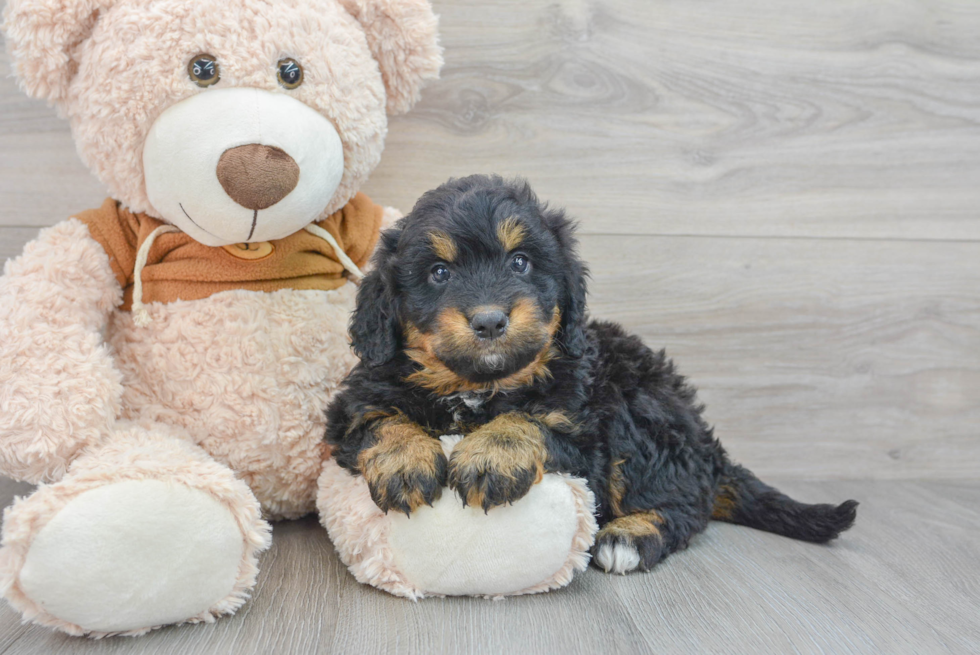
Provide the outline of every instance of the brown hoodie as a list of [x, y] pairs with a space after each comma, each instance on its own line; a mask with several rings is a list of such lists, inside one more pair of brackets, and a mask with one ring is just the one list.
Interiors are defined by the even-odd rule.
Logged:
[[[222, 247], [211, 247], [200, 244], [183, 232], [161, 233], [153, 243], [142, 273], [144, 303], [201, 299], [222, 291], [240, 289], [269, 292], [287, 288], [301, 290], [332, 290], [347, 284], [347, 274], [330, 244], [304, 229], [285, 238], [259, 244], [239, 244]], [[92, 236], [107, 251], [113, 271], [124, 290], [123, 310], [131, 309], [137, 250], [153, 230], [166, 223], [143, 214], [133, 214], [110, 198], [101, 207], [74, 216], [87, 225]], [[358, 267], [366, 264], [379, 236], [383, 209], [359, 192], [348, 204], [315, 225], [327, 230]]]

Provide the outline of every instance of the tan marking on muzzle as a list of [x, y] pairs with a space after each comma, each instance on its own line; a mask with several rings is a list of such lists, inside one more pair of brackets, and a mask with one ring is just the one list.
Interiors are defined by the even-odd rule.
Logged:
[[216, 171], [219, 182], [228, 195], [239, 205], [252, 210], [262, 210], [274, 205], [284, 198], [297, 186], [300, 175], [300, 168], [293, 158], [280, 148], [256, 144], [249, 144], [226, 150], [220, 157]]
[[[545, 333], [547, 338], [544, 346], [529, 365], [507, 377], [487, 382], [473, 382], [460, 377], [445, 365], [435, 353], [437, 346], [449, 342], [468, 344], [475, 340], [462, 312], [454, 309], [444, 311], [439, 322], [439, 331], [435, 334], [425, 334], [412, 324], [405, 325], [406, 355], [422, 367], [408, 376], [405, 381], [430, 390], [440, 396], [467, 391], [487, 390], [495, 393], [524, 387], [551, 376], [548, 363], [560, 354], [552, 341], [560, 325], [561, 315], [559, 309], [555, 306], [550, 322], [543, 327], [539, 322], [529, 320], [525, 325], [529, 328], [535, 322]], [[527, 308], [518, 311], [519, 323], [530, 318]], [[511, 312], [511, 323], [514, 324], [515, 313], [520, 303]], [[517, 339], [525, 339], [524, 334]]]
[[459, 309], [449, 308], [440, 312], [436, 322], [437, 326], [436, 341], [433, 346], [447, 344], [456, 350], [476, 347], [475, 334], [470, 324], [470, 320]]

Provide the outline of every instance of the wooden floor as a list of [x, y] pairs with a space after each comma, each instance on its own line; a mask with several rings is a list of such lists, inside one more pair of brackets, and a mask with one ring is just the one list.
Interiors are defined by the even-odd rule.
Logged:
[[[325, 536], [312, 520], [279, 525], [254, 598], [239, 615], [214, 625], [168, 629], [137, 641], [80, 642], [18, 625], [9, 608], [0, 609], [0, 652], [106, 651], [237, 652], [390, 651], [544, 651], [837, 652], [978, 652], [980, 603], [980, 40], [980, 4], [974, 0], [841, 0], [787, 3], [764, 0], [446, 0], [437, 3], [447, 61], [442, 80], [428, 88], [416, 110], [392, 121], [386, 153], [366, 190], [376, 201], [408, 209], [421, 192], [451, 177], [482, 171], [526, 175], [542, 196], [566, 208], [581, 223], [582, 249], [594, 272], [590, 300], [594, 315], [623, 322], [656, 347], [666, 347], [700, 388], [709, 419], [734, 457], [808, 500], [860, 499], [859, 526], [831, 548], [809, 546], [726, 525], [713, 525], [694, 547], [648, 575], [611, 579], [592, 570], [563, 592], [496, 603], [467, 599], [408, 603], [356, 585], [340, 566]], [[78, 161], [68, 128], [49, 107], [23, 97], [10, 78], [0, 76], [0, 261], [19, 252], [38, 229], [100, 202], [105, 191]]]
[[[236, 615], [209, 625], [169, 627], [138, 638], [111, 638], [100, 642], [63, 636], [35, 626], [19, 626], [19, 616], [6, 606], [0, 607], [0, 653], [108, 654], [137, 652], [149, 655], [312, 653], [720, 653], [977, 653], [980, 641], [980, 483], [870, 481], [792, 482], [780, 484], [786, 491], [815, 502], [854, 497], [862, 502], [857, 526], [833, 546], [815, 546], [732, 525], [713, 522], [688, 550], [672, 556], [650, 573], [611, 577], [592, 568], [566, 588], [549, 594], [495, 601], [471, 598], [428, 599], [415, 603], [358, 584], [340, 563], [324, 531], [313, 518], [276, 524], [273, 549], [264, 555], [254, 598]], [[0, 487], [0, 503], [8, 503], [12, 492], [24, 493], [28, 487], [5, 482]]]

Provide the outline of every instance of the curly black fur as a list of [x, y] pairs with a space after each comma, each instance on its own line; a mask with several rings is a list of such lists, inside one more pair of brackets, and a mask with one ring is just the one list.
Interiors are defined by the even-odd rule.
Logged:
[[[585, 304], [587, 269], [577, 256], [572, 224], [560, 210], [541, 203], [526, 183], [483, 175], [450, 181], [423, 196], [410, 214], [384, 235], [374, 259], [375, 269], [361, 285], [351, 327], [353, 346], [361, 360], [329, 408], [327, 437], [339, 465], [357, 473], [359, 454], [377, 440], [367, 416], [398, 411], [435, 438], [442, 434], [469, 433], [498, 417], [511, 414], [530, 445], [539, 437], [545, 446], [544, 471], [563, 471], [587, 480], [596, 497], [600, 532], [597, 545], [623, 543], [635, 547], [643, 570], [689, 542], [712, 517], [808, 541], [825, 543], [853, 525], [856, 501], [837, 506], [800, 504], [759, 481], [750, 471], [732, 463], [704, 420], [695, 392], [662, 351], [655, 352], [614, 323], [587, 320]], [[493, 306], [509, 311], [522, 299], [533, 302], [542, 325], [560, 316], [560, 323], [542, 344], [533, 339], [502, 340], [492, 371], [480, 364], [480, 340], [433, 350], [448, 367], [447, 377], [459, 380], [460, 388], [436, 390], [408, 379], [425, 366], [407, 355], [409, 325], [418, 335], [439, 336], [449, 310], [469, 318], [478, 307]], [[481, 485], [497, 491], [481, 498], [485, 507], [512, 501], [526, 492], [529, 480], [509, 478], [506, 464], [487, 465]], [[523, 227], [517, 249], [505, 250], [499, 238], [499, 225], [508, 218]], [[432, 232], [447, 235], [455, 246], [451, 263], [433, 253]], [[545, 372], [519, 380], [531, 358], [550, 351]], [[467, 487], [450, 461], [449, 480], [465, 500], [473, 485]], [[440, 264], [449, 270], [449, 281], [434, 281], [433, 270]], [[530, 262], [528, 272], [515, 271], [515, 252]], [[526, 478], [532, 462], [526, 456], [516, 468]], [[514, 379], [517, 385], [493, 387], [493, 379]]]

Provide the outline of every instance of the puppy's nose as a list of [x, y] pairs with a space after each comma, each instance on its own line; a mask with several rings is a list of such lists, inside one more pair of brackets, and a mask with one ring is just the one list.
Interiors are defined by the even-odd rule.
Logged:
[[256, 144], [249, 144], [228, 149], [220, 157], [216, 171], [219, 182], [228, 195], [238, 204], [248, 209], [261, 210], [272, 206], [289, 194], [296, 186], [299, 180], [300, 170], [298, 165], [292, 157], [280, 148]]
[[477, 336], [482, 339], [492, 340], [497, 338], [504, 334], [507, 328], [509, 321], [507, 316], [503, 311], [497, 310], [488, 310], [479, 312], [473, 317], [470, 323]]

